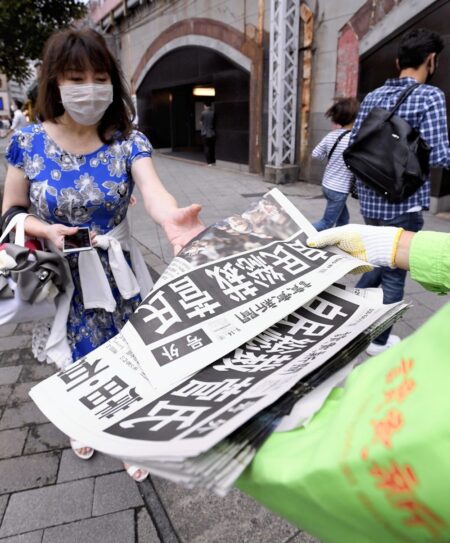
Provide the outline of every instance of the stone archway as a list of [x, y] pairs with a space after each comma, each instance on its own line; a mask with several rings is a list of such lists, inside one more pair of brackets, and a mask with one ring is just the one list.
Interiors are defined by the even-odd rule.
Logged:
[[[216, 157], [218, 161], [243, 165], [249, 165], [249, 114], [250, 110], [249, 93], [249, 72], [233, 63], [229, 59], [210, 48], [189, 45], [171, 50], [159, 58], [146, 73], [137, 90], [137, 101], [141, 128], [149, 137], [156, 148], [171, 149], [171, 153], [182, 153], [189, 158], [203, 161], [203, 144], [200, 132], [200, 117], [204, 103], [213, 104], [215, 115], [215, 143]], [[194, 90], [204, 87], [213, 88], [216, 96], [209, 98], [195, 95]]]
[[213, 50], [227, 58], [232, 63], [249, 72], [250, 76], [249, 95], [249, 102], [251, 106], [249, 114], [249, 171], [258, 173], [262, 171], [262, 156], [261, 152], [262, 132], [262, 90], [263, 86], [262, 75], [262, 49], [253, 38], [249, 38], [243, 33], [228, 25], [211, 19], [193, 18], [181, 21], [171, 26], [163, 32], [149, 45], [138, 64], [131, 79], [132, 89], [135, 92], [149, 70], [165, 55], [181, 47], [192, 46], [206, 47]]

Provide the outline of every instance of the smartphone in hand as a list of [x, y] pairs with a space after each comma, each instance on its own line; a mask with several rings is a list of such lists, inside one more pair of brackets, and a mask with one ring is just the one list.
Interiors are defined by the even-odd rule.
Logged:
[[72, 235], [68, 235], [64, 237], [64, 241], [63, 250], [64, 253], [70, 253], [80, 251], [92, 250], [92, 246], [90, 234], [90, 229], [87, 227], [80, 227], [76, 233]]

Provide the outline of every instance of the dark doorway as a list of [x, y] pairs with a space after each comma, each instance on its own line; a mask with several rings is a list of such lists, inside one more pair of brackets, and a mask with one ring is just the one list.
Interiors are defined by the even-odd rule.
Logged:
[[[407, 22], [394, 33], [384, 40], [371, 50], [362, 56], [361, 61], [358, 91], [358, 95], [361, 100], [370, 91], [382, 85], [387, 78], [394, 78], [398, 76], [395, 61], [397, 54], [398, 41], [404, 33], [416, 28], [427, 28], [437, 32], [444, 38], [446, 45], [439, 57], [439, 65], [431, 83], [439, 88], [445, 93], [447, 104], [447, 120], [450, 127], [450, 73], [447, 68], [450, 63], [450, 36], [448, 26], [450, 18], [450, 3], [446, 0], [439, 0], [417, 16]], [[449, 170], [434, 170], [432, 176], [432, 195], [438, 197], [450, 194]]]
[[[223, 56], [209, 49], [198, 47], [184, 47], [167, 54], [156, 63], [147, 74], [137, 92], [137, 100], [140, 128], [149, 138], [155, 148], [168, 148], [175, 152], [183, 152], [193, 158], [203, 159], [199, 120], [199, 116], [204, 102], [211, 104], [215, 112], [216, 156], [217, 160], [247, 164], [249, 155], [249, 73], [236, 66]], [[194, 96], [194, 87], [206, 87], [215, 90], [215, 97], [204, 97]]]

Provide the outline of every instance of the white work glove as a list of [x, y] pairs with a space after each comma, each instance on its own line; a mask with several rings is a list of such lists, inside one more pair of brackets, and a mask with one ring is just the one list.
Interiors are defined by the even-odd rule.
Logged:
[[310, 237], [307, 241], [308, 246], [313, 247], [322, 247], [330, 245], [335, 245], [348, 253], [352, 256], [373, 265], [395, 268], [395, 260], [399, 238], [404, 228], [349, 224], [344, 226], [330, 229], [322, 231]]

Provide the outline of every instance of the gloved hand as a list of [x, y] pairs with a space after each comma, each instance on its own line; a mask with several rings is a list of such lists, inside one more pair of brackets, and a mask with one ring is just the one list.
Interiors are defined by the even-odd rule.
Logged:
[[356, 224], [350, 224], [322, 231], [306, 240], [309, 247], [323, 247], [329, 245], [335, 245], [348, 253], [354, 257], [366, 261], [370, 264], [395, 268], [395, 260], [398, 242], [404, 228], [362, 225]]

